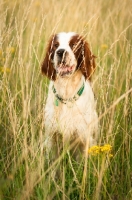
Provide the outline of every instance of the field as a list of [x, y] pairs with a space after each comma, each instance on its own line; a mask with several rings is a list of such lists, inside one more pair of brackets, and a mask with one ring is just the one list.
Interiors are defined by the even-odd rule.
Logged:
[[[58, 0], [12, 0], [1, 0], [0, 3], [0, 200], [88, 200], [132, 200], [132, 0], [123, 1], [119, 0], [75, 0], [70, 0], [66, 1]], [[43, 110], [47, 94], [48, 80], [42, 76], [40, 68], [44, 57], [45, 50], [49, 37], [54, 33], [63, 31], [74, 31], [85, 36], [96, 58], [96, 71], [93, 77], [93, 86], [97, 101], [97, 111], [99, 116], [100, 130], [100, 137], [98, 142], [98, 146], [91, 150], [88, 160], [77, 162], [66, 152], [62, 152], [59, 158], [52, 164], [48, 163], [44, 147], [44, 129]], [[60, 178], [56, 178], [54, 174], [58, 167], [61, 173]]]

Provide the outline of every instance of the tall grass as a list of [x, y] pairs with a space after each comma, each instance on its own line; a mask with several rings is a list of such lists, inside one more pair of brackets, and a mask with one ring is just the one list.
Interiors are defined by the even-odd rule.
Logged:
[[[41, 0], [22, 0], [15, 1], [1, 0], [0, 5], [0, 199], [5, 200], [11, 199], [22, 200], [38, 200], [65, 199], [76, 200], [80, 199], [95, 200], [131, 200], [132, 198], [132, 87], [132, 12], [131, 10], [132, 4], [131, 0], [123, 1], [118, 0], [114, 1], [93, 0], [59, 1], [51, 0], [47, 1]], [[69, 154], [64, 152], [52, 165], [48, 163], [43, 146], [44, 140], [43, 109], [47, 94], [48, 80], [43, 78], [40, 72], [40, 66], [43, 59], [45, 47], [49, 38], [52, 33], [62, 31], [75, 31], [83, 35], [85, 35], [94, 53], [97, 57], [96, 61], [97, 65], [96, 71], [93, 80], [94, 89], [97, 100], [97, 109], [100, 121], [100, 137], [98, 145], [109, 144], [112, 146], [112, 157], [107, 153], [99, 153], [95, 155], [90, 155], [87, 161], [83, 162], [77, 163], [71, 158]], [[58, 179], [54, 176], [54, 171], [59, 168], [61, 173]]]

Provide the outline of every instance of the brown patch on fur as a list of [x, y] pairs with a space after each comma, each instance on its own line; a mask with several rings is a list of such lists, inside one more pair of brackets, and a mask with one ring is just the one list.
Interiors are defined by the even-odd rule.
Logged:
[[95, 67], [95, 58], [97, 58], [93, 55], [92, 54], [89, 48], [89, 45], [82, 36], [79, 36], [78, 34], [74, 36], [73, 37], [70, 42], [70, 46], [73, 50], [75, 54], [75, 56], [77, 60], [77, 69], [81, 69], [82, 72], [85, 77], [85, 78], [90, 80], [93, 73], [94, 73], [96, 65]]
[[52, 60], [54, 55], [55, 50], [55, 46], [54, 46], [56, 38], [53, 34], [50, 39], [47, 47], [45, 57], [43, 62], [41, 68], [42, 73], [48, 77], [49, 79], [54, 80], [56, 79], [56, 72], [53, 66]]

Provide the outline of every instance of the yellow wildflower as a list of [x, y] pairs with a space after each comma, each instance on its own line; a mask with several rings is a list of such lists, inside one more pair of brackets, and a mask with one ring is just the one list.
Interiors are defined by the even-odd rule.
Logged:
[[107, 49], [108, 47], [108, 45], [106, 44], [102, 44], [101, 47], [103, 49]]
[[2, 56], [2, 49], [0, 49], [0, 56]]
[[100, 147], [98, 146], [92, 146], [88, 151], [88, 153], [93, 154], [98, 154], [100, 151]]
[[15, 51], [15, 48], [13, 47], [9, 47], [6, 49], [8, 53], [12, 53], [12, 55]]
[[112, 150], [112, 146], [108, 144], [105, 145], [100, 147], [102, 148], [100, 149], [102, 153], [103, 152], [110, 152]]
[[[94, 155], [104, 153], [110, 153], [112, 149], [112, 146], [108, 144], [107, 144], [103, 146], [91, 146], [93, 147], [89, 148], [88, 153]], [[111, 156], [109, 157], [112, 157], [112, 154], [110, 154]]]
[[2, 73], [6, 72], [9, 73], [10, 72], [10, 68], [8, 67], [0, 67], [0, 72], [4, 72]]

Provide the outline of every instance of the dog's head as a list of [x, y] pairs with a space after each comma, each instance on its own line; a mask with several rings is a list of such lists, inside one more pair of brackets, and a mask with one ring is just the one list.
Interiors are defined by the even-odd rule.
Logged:
[[91, 52], [88, 44], [83, 37], [77, 34], [78, 33], [71, 32], [67, 33], [63, 32], [62, 33], [56, 34], [51, 37], [47, 48], [46, 53], [44, 60], [42, 64], [42, 73], [46, 75], [49, 79], [55, 80], [57, 75], [61, 77], [71, 76], [73, 74], [78, 70], [81, 70], [82, 74], [86, 77], [84, 78], [90, 79], [95, 69], [95, 57]]

